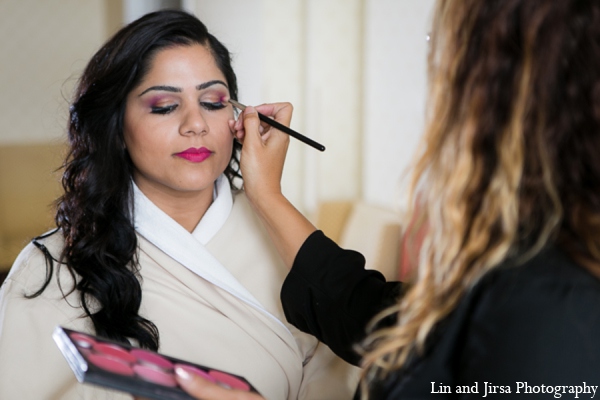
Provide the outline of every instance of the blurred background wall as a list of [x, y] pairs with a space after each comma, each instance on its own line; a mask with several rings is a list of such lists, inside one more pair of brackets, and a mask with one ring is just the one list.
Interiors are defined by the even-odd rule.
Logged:
[[[321, 153], [295, 140], [291, 141], [283, 182], [284, 192], [298, 208], [310, 215], [326, 200], [359, 200], [389, 209], [402, 208], [402, 178], [423, 128], [426, 85], [426, 36], [429, 29], [433, 0], [54, 0], [0, 0], [0, 136], [0, 253], [17, 230], [22, 237], [9, 246], [23, 247], [25, 232], [52, 226], [51, 199], [59, 193], [58, 175], [50, 165], [57, 168], [63, 155], [68, 104], [74, 84], [88, 60], [104, 41], [123, 24], [155, 9], [169, 7], [182, 8], [196, 14], [231, 51], [240, 85], [240, 102], [247, 104], [275, 101], [290, 101], [296, 106], [291, 127], [326, 145], [327, 151]], [[0, 257], [0, 267], [8, 262]]]

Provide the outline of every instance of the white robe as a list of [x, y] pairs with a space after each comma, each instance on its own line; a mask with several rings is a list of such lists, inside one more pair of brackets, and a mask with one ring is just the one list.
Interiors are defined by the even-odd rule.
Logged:
[[[232, 287], [221, 288], [174, 259], [138, 232], [138, 237], [143, 293], [140, 314], [156, 323], [161, 336], [160, 352], [178, 358], [228, 371], [245, 377], [268, 399], [350, 399], [356, 386], [357, 370], [336, 357], [313, 337], [300, 332], [285, 322], [279, 299], [280, 288], [287, 271], [242, 192], [234, 193], [229, 215], [219, 223], [220, 213], [208, 213], [192, 236], [197, 240], [205, 242], [204, 250], [227, 270]], [[77, 293], [73, 293], [64, 300], [55, 278], [39, 298], [25, 299], [22, 294], [35, 292], [41, 285], [45, 276], [45, 261], [42, 253], [30, 243], [20, 254], [0, 292], [0, 400], [21, 399], [132, 399], [129, 395], [78, 383], [51, 337], [55, 325], [93, 333], [91, 322], [83, 316]], [[51, 253], [58, 258], [63, 245], [62, 235], [57, 233], [42, 241]], [[65, 267], [59, 272], [63, 289], [70, 289], [72, 281]], [[202, 238], [202, 232], [210, 232]]]

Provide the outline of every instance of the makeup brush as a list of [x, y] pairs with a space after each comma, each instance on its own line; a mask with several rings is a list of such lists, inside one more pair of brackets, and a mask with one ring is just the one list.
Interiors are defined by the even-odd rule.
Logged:
[[[320, 151], [325, 151], [325, 146], [279, 123], [273, 119], [266, 116], [258, 112], [259, 119], [264, 122], [281, 131]], [[246, 107], [246, 106], [232, 99], [227, 100], [234, 106], [239, 109], [243, 111]]]

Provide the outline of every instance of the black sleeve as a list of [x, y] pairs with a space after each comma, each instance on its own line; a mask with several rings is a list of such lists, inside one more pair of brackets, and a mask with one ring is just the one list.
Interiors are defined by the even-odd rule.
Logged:
[[[452, 314], [432, 333], [426, 350], [409, 366], [395, 372], [372, 393], [372, 398], [401, 399], [523, 399], [574, 398], [568, 391], [570, 386], [590, 387], [599, 385], [600, 357], [600, 312], [595, 305], [600, 303], [600, 282], [596, 277], [574, 264], [563, 254], [552, 249], [521, 265], [495, 269], [482, 278], [461, 300]], [[442, 386], [452, 389], [443, 392]], [[560, 395], [554, 395], [556, 390], [561, 390]], [[465, 392], [465, 388], [471, 388], [471, 393]], [[592, 397], [593, 393], [589, 393], [583, 396]], [[462, 388], [462, 394], [458, 394], [458, 388]]]
[[281, 298], [287, 320], [301, 330], [313, 335], [326, 344], [340, 357], [356, 366], [360, 360], [360, 356], [353, 350], [353, 346], [365, 337], [367, 323], [380, 311], [395, 303], [399, 295], [401, 287], [401, 282], [386, 282], [382, 274], [373, 270], [365, 270], [365, 259], [360, 253], [343, 249], [329, 239], [320, 231], [316, 231], [304, 243], [298, 253], [293, 266], [282, 287]]

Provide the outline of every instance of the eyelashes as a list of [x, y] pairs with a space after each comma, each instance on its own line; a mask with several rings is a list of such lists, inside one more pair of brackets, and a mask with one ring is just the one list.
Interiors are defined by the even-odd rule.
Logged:
[[154, 114], [158, 114], [163, 115], [168, 114], [175, 110], [178, 106], [178, 105], [174, 104], [176, 105], [172, 105], [161, 107], [152, 106], [151, 109], [151, 113]]
[[201, 102], [200, 105], [207, 110], [211, 111], [218, 110], [225, 108], [227, 106], [222, 102], [216, 102], [212, 103], [206, 102]]
[[[165, 115], [170, 113], [177, 109], [179, 105], [177, 104], [171, 104], [173, 105], [161, 106], [162, 107], [155, 106], [151, 106], [151, 113], [154, 114]], [[222, 102], [199, 102], [200, 106], [206, 110], [210, 111], [214, 111], [222, 109], [227, 106]]]

